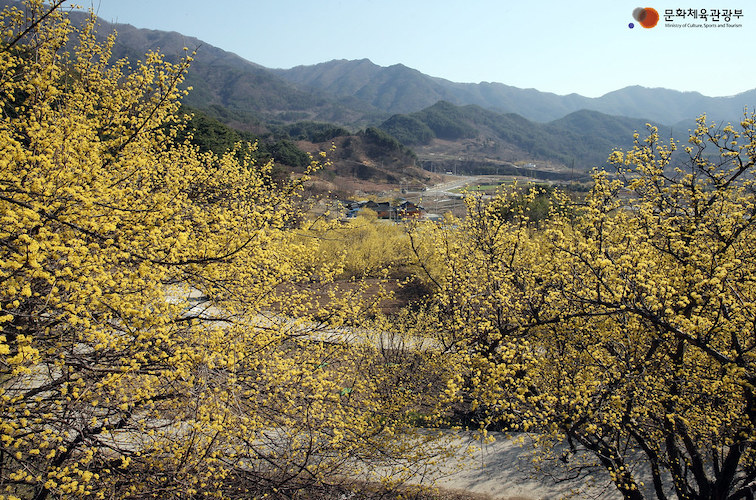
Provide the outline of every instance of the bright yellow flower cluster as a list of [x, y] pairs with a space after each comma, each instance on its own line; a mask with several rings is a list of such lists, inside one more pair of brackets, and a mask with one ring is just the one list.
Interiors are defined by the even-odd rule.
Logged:
[[738, 129], [730, 125], [718, 128], [700, 117], [686, 149], [679, 151], [676, 143], [661, 144], [655, 128], [630, 151], [613, 153], [610, 159], [617, 173], [597, 172], [593, 189], [583, 203], [572, 205], [555, 194], [550, 220], [536, 226], [515, 199], [515, 192], [503, 193], [490, 203], [468, 197], [468, 218], [416, 234], [418, 253], [439, 289], [436, 298], [437, 330], [444, 332], [448, 344], [469, 356], [468, 394], [478, 411], [511, 430], [533, 430], [544, 440], [557, 437], [591, 454], [626, 498], [636, 498], [639, 483], [674, 491], [679, 498], [702, 498], [695, 493], [724, 497], [752, 487], [756, 447], [756, 259], [756, 116], [746, 114]]
[[416, 398], [418, 384], [406, 375], [410, 369], [424, 384], [439, 376], [438, 391], [444, 392], [449, 369], [391, 351], [394, 360], [372, 340], [336, 327], [358, 327], [355, 318], [338, 310], [369, 311], [358, 296], [331, 296], [332, 324], [318, 321], [316, 302], [305, 285], [315, 273], [327, 281], [333, 270], [313, 271], [311, 255], [317, 252], [317, 240], [299, 241], [294, 235], [301, 181], [278, 186], [270, 180], [272, 164], [260, 165], [232, 151], [221, 157], [201, 153], [188, 142], [178, 143], [180, 85], [192, 57], [170, 65], [157, 53], [148, 53], [142, 62], [110, 61], [115, 36], [100, 44], [94, 36], [94, 16], [83, 28], [73, 29], [57, 7], [29, 0], [24, 13], [9, 9], [0, 18], [0, 329], [0, 497], [152, 497], [262, 493], [341, 478], [406, 477], [414, 460], [433, 444], [430, 433], [400, 439], [404, 429], [411, 429], [418, 411], [435, 412], [443, 397]]

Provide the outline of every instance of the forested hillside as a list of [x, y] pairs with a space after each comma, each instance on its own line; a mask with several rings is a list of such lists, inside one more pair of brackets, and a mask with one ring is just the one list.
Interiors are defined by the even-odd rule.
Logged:
[[[565, 166], [576, 166], [577, 170], [585, 172], [594, 167], [604, 165], [609, 152], [616, 148], [628, 148], [632, 143], [633, 132], [646, 129], [646, 121], [610, 116], [591, 111], [578, 111], [558, 120], [545, 124], [529, 121], [516, 114], [500, 114], [474, 106], [458, 107], [446, 102], [439, 103], [410, 115], [395, 115], [381, 124], [380, 128], [412, 147], [427, 145], [434, 139], [460, 142], [459, 156], [481, 158], [531, 160], [549, 160]], [[474, 138], [479, 146], [479, 151], [470, 150], [471, 141], [464, 140]]]

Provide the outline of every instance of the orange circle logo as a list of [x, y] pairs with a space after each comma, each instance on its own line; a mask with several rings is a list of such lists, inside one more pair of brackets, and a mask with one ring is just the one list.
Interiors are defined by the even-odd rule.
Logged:
[[[652, 28], [656, 26], [659, 20], [659, 14], [654, 8], [648, 7], [642, 8], [640, 7], [633, 10], [633, 17], [642, 27], [647, 28]], [[630, 26], [632, 28], [632, 22]]]

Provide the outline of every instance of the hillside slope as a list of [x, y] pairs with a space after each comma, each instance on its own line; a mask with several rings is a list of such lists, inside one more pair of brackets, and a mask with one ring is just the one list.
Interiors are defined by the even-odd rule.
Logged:
[[471, 105], [461, 107], [442, 101], [420, 111], [406, 115], [394, 115], [383, 123], [380, 128], [416, 150], [422, 160], [439, 154], [438, 147], [443, 140], [443, 156], [456, 156], [458, 161], [463, 158], [474, 158], [513, 163], [520, 162], [546, 161], [555, 165], [580, 171], [587, 171], [594, 167], [604, 165], [609, 154], [616, 148], [631, 148], [635, 130], [641, 132], [646, 129], [646, 121], [607, 115], [593, 111], [583, 110], [572, 113], [560, 119], [544, 124], [528, 120], [519, 115], [511, 113], [502, 114]]

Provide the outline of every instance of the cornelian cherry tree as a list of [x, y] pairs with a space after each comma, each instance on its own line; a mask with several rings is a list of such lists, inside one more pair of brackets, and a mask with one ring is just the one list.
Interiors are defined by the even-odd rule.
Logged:
[[717, 127], [700, 118], [684, 149], [676, 143], [662, 144], [655, 128], [631, 150], [610, 155], [616, 173], [596, 172], [595, 185], [582, 205], [556, 196], [548, 220], [532, 225], [526, 206], [505, 193], [489, 203], [469, 197], [467, 219], [414, 237], [416, 249], [437, 287], [433, 305], [438, 321], [436, 328], [450, 347], [469, 356], [468, 396], [481, 415], [509, 430], [534, 432], [540, 442], [567, 442], [560, 458], [571, 466], [578, 450], [589, 453], [593, 464], [603, 469], [625, 498], [747, 499], [756, 493], [756, 289], [756, 177], [756, 117], [750, 113], [736, 126]]
[[[22, 9], [6, 9], [0, 18], [0, 404], [0, 498], [95, 497], [163, 498], [168, 496], [281, 494], [304, 485], [328, 486], [349, 479], [373, 480], [410, 475], [432, 436], [400, 437], [419, 408], [431, 410], [441, 398], [417, 402], [411, 379], [399, 384], [406, 368], [399, 359], [386, 363], [375, 346], [333, 329], [367, 309], [358, 297], [333, 296], [328, 325], [318, 321], [324, 307], [296, 284], [307, 283], [314, 272], [324, 282], [336, 272], [326, 266], [311, 268], [313, 249], [293, 237], [301, 182], [277, 186], [270, 178], [271, 164], [261, 166], [233, 151], [219, 158], [175, 139], [184, 119], [178, 115], [180, 85], [192, 56], [170, 65], [157, 53], [148, 53], [141, 62], [110, 61], [115, 34], [102, 43], [95, 38], [93, 16], [83, 28], [72, 28], [60, 6], [29, 0]], [[444, 384], [442, 369], [427, 374]], [[339, 314], [341, 303], [351, 309]]]

